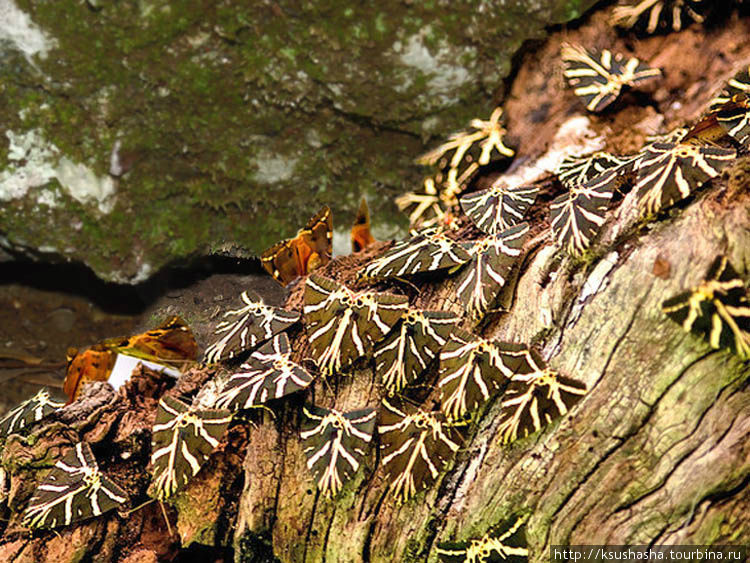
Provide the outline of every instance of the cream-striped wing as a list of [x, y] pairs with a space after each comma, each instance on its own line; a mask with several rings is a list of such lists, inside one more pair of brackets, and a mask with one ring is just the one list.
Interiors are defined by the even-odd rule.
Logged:
[[598, 151], [590, 154], [580, 156], [570, 155], [565, 157], [555, 171], [561, 183], [570, 189], [586, 183], [608, 170], [617, 169], [621, 174], [631, 171], [635, 163], [637, 156], [625, 157], [616, 156], [603, 151]]
[[436, 553], [443, 563], [526, 563], [529, 559], [529, 554], [524, 526], [527, 519], [526, 515], [506, 521], [490, 530], [480, 538], [456, 542], [442, 542], [437, 545]]
[[618, 174], [617, 170], [608, 170], [582, 185], [571, 187], [568, 192], [556, 198], [550, 205], [550, 219], [551, 227], [559, 244], [571, 255], [580, 255], [591, 243], [605, 221], [605, 215], [609, 204], [613, 196], [617, 181]]
[[47, 389], [41, 389], [32, 398], [25, 401], [13, 409], [4, 417], [0, 421], [0, 440], [45, 417], [64, 406], [64, 403], [52, 400]]
[[706, 10], [711, 6], [708, 0], [634, 0], [629, 4], [614, 7], [611, 24], [625, 28], [631, 28], [635, 27], [648, 34], [652, 34], [659, 30], [665, 30], [680, 31], [686, 23], [693, 21], [700, 23], [704, 22]]
[[652, 215], [669, 206], [687, 197], [704, 183], [720, 174], [723, 169], [730, 165], [737, 155], [734, 149], [679, 143], [654, 143], [646, 148], [637, 167], [637, 180], [635, 186], [640, 207], [643, 215]]
[[214, 332], [218, 339], [205, 350], [204, 361], [208, 363], [213, 363], [232, 358], [242, 353], [253, 349], [271, 338], [276, 334], [285, 330], [298, 321], [300, 317], [299, 313], [265, 305], [259, 297], [251, 296], [247, 292], [243, 292], [240, 297], [244, 305], [238, 309], [230, 310], [224, 313], [223, 320], [216, 325]]
[[617, 99], [621, 92], [623, 86], [635, 86], [652, 79], [661, 76], [661, 70], [649, 67], [634, 57], [625, 60], [621, 54], [614, 54], [607, 49], [589, 51], [580, 46], [570, 45], [565, 45], [562, 50], [562, 56], [565, 66], [564, 75], [576, 95], [583, 100], [588, 110], [594, 112], [600, 112]]
[[444, 231], [436, 227], [432, 227], [423, 230], [409, 238], [398, 242], [389, 250], [366, 266], [361, 273], [364, 278], [379, 279], [408, 276], [420, 273], [441, 270], [454, 267], [464, 263], [470, 259], [470, 255], [455, 241], [447, 237]]
[[461, 197], [459, 201], [462, 209], [478, 228], [489, 235], [495, 235], [518, 224], [522, 221], [527, 210], [535, 201], [539, 188], [534, 186], [527, 186], [523, 185], [511, 187], [496, 182], [490, 189], [484, 190]]
[[214, 407], [234, 411], [253, 408], [270, 400], [280, 398], [308, 387], [313, 381], [312, 375], [300, 365], [290, 360], [291, 349], [286, 334], [281, 333], [251, 354], [247, 362], [242, 364], [239, 369], [233, 373], [221, 390]]
[[451, 420], [461, 419], [488, 401], [496, 392], [504, 390], [514, 372], [522, 369], [522, 361], [519, 357], [518, 351], [524, 348], [520, 345], [500, 342], [481, 338], [461, 329], [455, 329], [440, 355], [440, 377], [438, 385], [441, 390], [441, 410]]
[[586, 392], [586, 386], [582, 383], [561, 375], [557, 372], [548, 368], [540, 356], [533, 349], [527, 351], [524, 370], [513, 374], [502, 398], [500, 422], [497, 432], [502, 443], [509, 443], [539, 430], [557, 418], [565, 415]]
[[499, 160], [505, 160], [514, 156], [514, 151], [504, 144], [505, 128], [501, 125], [502, 108], [496, 107], [487, 121], [479, 119], [472, 120], [469, 129], [452, 135], [448, 141], [417, 159], [417, 163], [425, 165], [436, 166], [442, 173], [443, 177], [442, 188], [451, 194], [458, 194], [462, 192], [471, 180], [481, 168]]
[[709, 111], [717, 111], [722, 105], [730, 101], [736, 95], [745, 95], [750, 96], [750, 64], [736, 73], [725, 85], [719, 94], [712, 99], [709, 103]]
[[438, 357], [439, 353], [458, 321], [457, 317], [449, 312], [422, 311], [410, 309], [396, 326], [376, 348], [374, 354], [376, 371], [389, 393], [397, 393], [416, 380]]
[[491, 307], [500, 291], [505, 285], [509, 277], [511, 270], [521, 255], [523, 244], [527, 236], [529, 228], [528, 223], [521, 223], [494, 236], [488, 236], [466, 247], [472, 256], [471, 261], [463, 267], [456, 281], [456, 291], [468, 314], [475, 319], [481, 318]]
[[358, 358], [371, 356], [374, 344], [386, 335], [408, 309], [408, 297], [368, 291], [354, 292], [332, 280], [313, 274], [307, 278], [304, 301], [304, 319], [314, 359], [322, 373], [329, 375], [338, 372], [347, 367]]
[[126, 493], [99, 470], [96, 460], [87, 442], [80, 442], [58, 461], [35, 491], [24, 514], [24, 524], [33, 528], [52, 528], [69, 525], [74, 522], [98, 516], [104, 513], [122, 506], [128, 499]]
[[153, 467], [150, 494], [159, 499], [167, 498], [186, 485], [202, 466], [219, 444], [231, 421], [232, 416], [229, 411], [212, 409], [200, 410], [191, 408], [186, 404], [172, 397], [165, 396], [160, 399], [155, 422], [152, 431], [152, 448], [151, 463]]
[[702, 283], [688, 291], [664, 301], [661, 307], [663, 312], [671, 319], [681, 325], [684, 330], [704, 337], [714, 349], [728, 347], [743, 360], [750, 360], [750, 303], [744, 283], [725, 256], [719, 256], [714, 261]]
[[334, 497], [358, 470], [371, 442], [375, 427], [377, 410], [373, 409], [365, 409], [348, 412], [340, 412], [336, 410], [328, 410], [310, 405], [302, 407], [305, 417], [301, 432], [302, 445], [307, 461], [307, 467], [312, 472], [318, 488], [325, 497]]
[[458, 427], [448, 422], [444, 414], [440, 412], [428, 412], [415, 408], [408, 408], [396, 399], [383, 399], [378, 429], [381, 445], [381, 461], [390, 480], [392, 494], [400, 502], [404, 502], [435, 482], [447, 463], [459, 449], [463, 439]]

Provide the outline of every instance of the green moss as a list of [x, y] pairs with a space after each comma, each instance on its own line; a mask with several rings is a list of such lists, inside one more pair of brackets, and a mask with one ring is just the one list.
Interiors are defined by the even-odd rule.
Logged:
[[[59, 45], [37, 66], [49, 80], [39, 89], [39, 76], [18, 56], [1, 71], [6, 104], [0, 111], [1, 120], [11, 130], [41, 129], [62, 154], [104, 176], [109, 170], [112, 147], [118, 139], [130, 170], [118, 179], [115, 209], [105, 216], [63, 197], [64, 208], [43, 231], [32, 224], [40, 219], [37, 211], [18, 219], [0, 212], [0, 229], [14, 240], [28, 240], [39, 246], [66, 239], [66, 256], [83, 260], [105, 277], [134, 275], [145, 262], [155, 269], [228, 240], [257, 254], [281, 237], [292, 235], [323, 202], [332, 206], [337, 223], [352, 220], [361, 194], [367, 192], [375, 224], [390, 224], [394, 233], [405, 227], [405, 219], [396, 214], [391, 197], [420, 182], [411, 160], [423, 150], [421, 123], [429, 115], [440, 115], [439, 130], [447, 134], [489, 110], [489, 97], [508, 68], [514, 48], [524, 37], [537, 36], [553, 10], [513, 21], [512, 12], [477, 16], [473, 2], [456, 2], [448, 12], [435, 2], [393, 5], [386, 12], [377, 4], [342, 5], [332, 0], [320, 0], [292, 8], [227, 2], [217, 5], [182, 0], [166, 5], [137, 2], [108, 3], [96, 10], [62, 3], [19, 0], [19, 4]], [[254, 179], [256, 159], [267, 153], [297, 163], [286, 179], [267, 184]], [[462, 68], [470, 79], [446, 95], [433, 93], [435, 70], [430, 64]], [[423, 67], [405, 63], [392, 47], [418, 37], [424, 46]], [[550, 0], [549, 4], [567, 17], [586, 2]], [[305, 141], [313, 130], [321, 144]], [[0, 165], [6, 165], [7, 155], [0, 150]]]

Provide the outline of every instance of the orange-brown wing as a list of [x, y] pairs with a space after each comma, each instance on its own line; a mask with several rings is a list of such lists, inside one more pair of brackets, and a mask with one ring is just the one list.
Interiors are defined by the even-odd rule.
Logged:
[[282, 285], [286, 285], [304, 273], [298, 256], [297, 245], [297, 238], [279, 242], [262, 253], [261, 258], [261, 262], [264, 268]]
[[376, 241], [372, 235], [370, 229], [370, 221], [369, 210], [365, 199], [363, 196], [353, 227], [352, 225], [351, 234], [352, 251], [356, 253], [361, 251]]
[[156, 362], [182, 364], [185, 360], [196, 361], [198, 354], [198, 348], [197, 343], [190, 329], [180, 317], [175, 316], [168, 319], [158, 327], [141, 334], [134, 335], [126, 338], [116, 338], [105, 340], [102, 344], [106, 347], [120, 353]]
[[69, 399], [68, 404], [77, 398], [84, 382], [93, 381], [107, 381], [114, 365], [117, 353], [100, 343], [80, 353], [75, 349], [68, 349], [68, 364], [63, 389]]
[[[329, 262], [332, 254], [332, 241], [333, 233], [332, 214], [329, 206], [324, 206], [316, 215], [311, 218], [304, 230], [300, 231], [297, 237], [303, 245], [309, 247], [310, 251], [310, 255], [317, 254], [320, 260], [319, 265], [322, 266]], [[306, 265], [304, 273], [309, 271], [307, 267], [309, 257], [301, 262]], [[299, 256], [304, 257], [304, 253], [301, 252]]]

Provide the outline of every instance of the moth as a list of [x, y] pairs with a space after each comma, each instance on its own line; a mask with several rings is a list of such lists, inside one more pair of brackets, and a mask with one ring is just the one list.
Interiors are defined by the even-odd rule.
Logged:
[[556, 198], [550, 205], [550, 221], [551, 227], [559, 244], [571, 255], [579, 255], [583, 253], [604, 223], [606, 211], [614, 193], [619, 172], [615, 169], [606, 171], [583, 184], [571, 186], [568, 192]]
[[116, 388], [129, 378], [137, 362], [127, 360], [134, 358], [150, 368], [177, 377], [180, 373], [180, 369], [196, 361], [198, 353], [198, 347], [192, 332], [182, 319], [176, 316], [169, 319], [156, 328], [135, 336], [111, 338], [80, 352], [74, 348], [68, 349], [68, 364], [63, 389], [71, 402], [77, 398], [84, 383], [91, 381], [109, 381]]
[[429, 177], [424, 180], [422, 190], [407, 193], [396, 198], [395, 203], [399, 210], [407, 213], [411, 227], [425, 228], [437, 225], [446, 218], [447, 210], [455, 204], [455, 197], [450, 194], [439, 192], [435, 178]]
[[522, 185], [511, 187], [496, 182], [490, 189], [484, 190], [461, 197], [459, 201], [463, 211], [482, 232], [491, 235], [495, 235], [518, 224], [522, 221], [527, 210], [534, 202], [539, 191], [539, 187]]
[[449, 336], [457, 324], [459, 319], [450, 312], [438, 311], [425, 311], [409, 309], [394, 328], [376, 347], [374, 357], [377, 373], [390, 394], [398, 393], [411, 383], [415, 382], [438, 356], [439, 352], [446, 343]]
[[504, 390], [514, 372], [521, 369], [523, 358], [519, 351], [525, 349], [520, 345], [489, 340], [478, 337], [457, 327], [452, 333], [447, 343], [440, 354], [440, 377], [438, 385], [441, 391], [441, 411], [451, 420], [460, 420], [490, 399], [495, 392]]
[[718, 109], [724, 104], [731, 101], [736, 94], [750, 96], [750, 64], [747, 67], [740, 70], [727, 82], [719, 94], [712, 99], [709, 103], [709, 110], [714, 111]]
[[47, 389], [41, 389], [31, 398], [23, 402], [13, 409], [0, 420], [0, 440], [2, 440], [11, 434], [15, 433], [27, 426], [44, 418], [53, 412], [63, 407], [64, 403], [57, 402], [52, 400]]
[[604, 172], [611, 169], [617, 169], [621, 174], [630, 171], [635, 163], [635, 157], [621, 157], [602, 151], [598, 151], [590, 154], [580, 156], [570, 155], [566, 157], [554, 171], [561, 183], [568, 188], [577, 187], [590, 181]]
[[32, 528], [52, 528], [69, 525], [74, 522], [97, 516], [114, 509], [118, 509], [127, 502], [128, 498], [126, 493], [99, 470], [96, 460], [87, 442], [80, 442], [56, 463], [43, 481], [36, 489], [25, 511], [23, 519], [24, 524]]
[[216, 408], [234, 411], [252, 408], [273, 399], [277, 399], [305, 388], [312, 384], [313, 378], [302, 366], [290, 360], [291, 350], [286, 334], [281, 333], [251, 354], [247, 362], [241, 365], [238, 371], [232, 374], [227, 382], [222, 388], [215, 404]]
[[506, 444], [540, 430], [555, 419], [565, 415], [586, 392], [585, 384], [564, 376], [549, 368], [535, 350], [529, 349], [524, 352], [525, 357], [523, 361], [524, 367], [513, 374], [502, 398], [500, 422], [497, 432], [501, 442]]
[[685, 24], [691, 21], [702, 23], [705, 19], [705, 13], [710, 3], [705, 0], [638, 0], [633, 4], [615, 7], [611, 20], [611, 24], [625, 28], [641, 27], [647, 34], [652, 34], [659, 29], [670, 29], [676, 32], [681, 30]]
[[473, 243], [466, 243], [465, 248], [472, 257], [470, 262], [463, 268], [456, 281], [456, 292], [470, 317], [477, 319], [481, 318], [489, 309], [495, 300], [499, 291], [505, 286], [512, 268], [521, 255], [523, 244], [526, 239], [529, 228], [528, 224], [524, 222], [508, 229], [495, 236], [488, 236]]
[[699, 145], [690, 143], [661, 143], [657, 142], [646, 147], [637, 166], [637, 177], [635, 188], [642, 215], [653, 215], [665, 208], [687, 197], [695, 190], [709, 180], [719, 175], [736, 158], [736, 151], [732, 149]]
[[344, 485], [358, 470], [371, 442], [376, 422], [376, 409], [363, 409], [350, 412], [342, 412], [335, 410], [328, 410], [310, 405], [302, 407], [305, 417], [300, 434], [308, 468], [313, 474], [321, 494], [327, 497], [332, 497], [338, 494]]
[[472, 539], [459, 542], [444, 542], [438, 543], [436, 552], [441, 561], [448, 563], [527, 563], [529, 556], [524, 527], [527, 517], [523, 516], [508, 520], [478, 539]]
[[346, 367], [358, 358], [371, 356], [374, 343], [384, 337], [408, 309], [408, 297], [369, 291], [354, 292], [332, 280], [313, 274], [307, 279], [304, 298], [304, 319], [314, 358], [321, 372], [330, 375]]
[[750, 359], [750, 304], [744, 282], [738, 275], [725, 256], [719, 256], [714, 260], [703, 282], [690, 290], [679, 294], [663, 302], [661, 308], [668, 317], [682, 326], [685, 331], [694, 333], [704, 337], [714, 349], [728, 347], [743, 361]]
[[352, 246], [352, 252], [356, 253], [361, 251], [376, 242], [370, 230], [370, 219], [369, 210], [365, 199], [363, 196], [350, 235]]
[[599, 51], [589, 51], [579, 46], [565, 44], [562, 50], [562, 56], [565, 66], [564, 75], [576, 95], [583, 100], [587, 109], [592, 112], [601, 112], [616, 100], [625, 86], [634, 87], [661, 76], [661, 70], [649, 67], [633, 56], [625, 60], [621, 54], [614, 54], [606, 49]]
[[261, 264], [280, 284], [285, 286], [298, 277], [304, 275], [326, 264], [330, 261], [332, 253], [332, 237], [333, 230], [331, 209], [325, 205], [318, 213], [309, 220], [305, 228], [299, 231], [296, 237], [279, 242], [263, 252], [261, 256]]
[[276, 334], [286, 330], [300, 319], [299, 313], [265, 305], [257, 295], [250, 296], [246, 290], [240, 297], [245, 306], [223, 313], [224, 320], [215, 325], [214, 334], [219, 338], [207, 347], [204, 356], [205, 363], [214, 363], [233, 358], [239, 354], [253, 349], [262, 343], [270, 339]]
[[361, 274], [363, 278], [381, 279], [414, 275], [419, 273], [442, 270], [455, 267], [466, 262], [470, 259], [470, 254], [462, 248], [460, 244], [446, 236], [445, 231], [437, 227], [431, 227], [417, 232], [414, 236], [398, 242], [389, 250], [362, 269]]
[[715, 111], [715, 118], [721, 128], [730, 136], [743, 145], [747, 146], [750, 141], [750, 94], [736, 94], [727, 102], [718, 107]]
[[505, 129], [500, 122], [503, 111], [501, 107], [496, 107], [488, 120], [475, 119], [471, 121], [469, 129], [452, 135], [449, 140], [433, 150], [417, 158], [417, 164], [436, 166], [446, 176], [442, 186], [449, 194], [456, 195], [462, 192], [481, 167], [486, 166], [495, 161], [514, 157], [515, 152], [504, 144]]
[[416, 408], [408, 408], [395, 399], [383, 399], [378, 429], [381, 443], [381, 460], [390, 481], [392, 494], [400, 502], [404, 502], [435, 482], [447, 463], [459, 449], [463, 439], [458, 426], [448, 422], [445, 416], [439, 412], [429, 412]]
[[148, 493], [158, 499], [165, 499], [184, 487], [199, 470], [218, 445], [227, 429], [232, 417], [230, 411], [215, 409], [194, 409], [176, 398], [165, 396], [160, 399], [152, 432], [152, 482]]

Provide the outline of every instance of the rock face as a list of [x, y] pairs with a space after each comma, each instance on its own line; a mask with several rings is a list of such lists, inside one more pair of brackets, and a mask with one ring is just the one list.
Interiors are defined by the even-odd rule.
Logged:
[[[432, 134], [443, 136], [492, 109], [490, 99], [509, 72], [511, 57], [525, 39], [543, 36], [543, 26], [578, 17], [594, 0], [552, 0], [497, 2], [351, 4], [322, 0], [312, 2], [116, 3], [93, 1], [69, 4], [5, 0], [0, 3], [0, 124], [0, 240], [6, 249], [38, 258], [81, 260], [106, 280], [136, 284], [169, 262], [236, 244], [251, 255], [292, 234], [324, 203], [332, 206], [344, 233], [353, 219], [361, 194], [368, 194], [382, 238], [405, 226], [394, 217], [393, 196], [420, 179], [408, 166]], [[339, 237], [346, 250], [348, 237]]]

